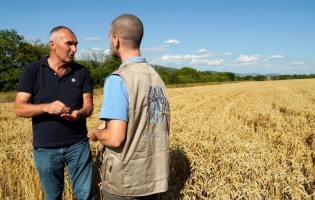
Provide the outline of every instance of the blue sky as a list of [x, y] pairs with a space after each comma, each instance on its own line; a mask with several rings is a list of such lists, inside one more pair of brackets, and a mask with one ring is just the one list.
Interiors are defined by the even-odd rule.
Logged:
[[309, 0], [229, 0], [186, 1], [170, 0], [166, 1], [160, 0], [152, 1], [148, 0], [120, 1], [93, 1], [71, 0], [67, 1], [11, 0], [0, 0], [0, 29], [15, 29], [19, 35], [23, 35], [26, 39], [39, 38], [44, 43], [48, 43], [48, 35], [52, 28], [61, 25], [71, 28], [77, 36], [79, 42], [77, 55], [87, 53], [91, 50], [109, 52], [109, 40], [108, 35], [110, 23], [121, 14], [133, 14], [140, 18], [144, 25], [144, 35], [140, 51], [150, 64], [155, 64], [174, 68], [191, 67], [201, 71], [209, 70], [214, 71], [240, 73], [249, 73], [308, 74], [315, 73], [315, 0]]

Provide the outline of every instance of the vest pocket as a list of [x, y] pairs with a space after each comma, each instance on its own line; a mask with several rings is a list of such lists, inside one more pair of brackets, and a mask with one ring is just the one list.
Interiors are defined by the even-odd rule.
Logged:
[[169, 166], [169, 151], [167, 150], [168, 151], [156, 153], [146, 158], [145, 158], [134, 160], [129, 161], [126, 165], [123, 170], [123, 175], [124, 185], [125, 187], [129, 187], [147, 184], [150, 183], [168, 178]]
[[104, 178], [103, 180], [107, 181], [111, 181], [112, 174], [113, 162], [111, 161], [107, 162], [105, 165], [105, 169]]
[[101, 168], [101, 179], [105, 181], [110, 181], [111, 179], [112, 174], [111, 171], [112, 173], [113, 161], [114, 157], [110, 155], [108, 148], [106, 148], [104, 153], [103, 156], [103, 160]]

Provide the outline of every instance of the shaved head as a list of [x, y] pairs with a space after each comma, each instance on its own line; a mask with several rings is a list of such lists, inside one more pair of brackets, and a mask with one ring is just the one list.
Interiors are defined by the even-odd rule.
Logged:
[[112, 22], [110, 30], [112, 35], [116, 35], [120, 38], [121, 38], [123, 43], [126, 48], [137, 49], [139, 49], [143, 35], [143, 25], [139, 18], [133, 15], [129, 14], [125, 14], [118, 17]]

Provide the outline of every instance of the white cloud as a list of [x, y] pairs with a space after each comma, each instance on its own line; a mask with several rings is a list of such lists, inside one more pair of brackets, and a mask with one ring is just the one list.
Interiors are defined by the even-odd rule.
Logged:
[[231, 52], [227, 52], [227, 53], [224, 54], [226, 55], [231, 55], [232, 53]]
[[96, 38], [90, 37], [89, 37], [85, 39], [85, 41], [92, 42], [97, 42], [104, 41], [104, 39], [102, 38], [94, 37]]
[[95, 47], [90, 50], [95, 51], [99, 51], [103, 49], [96, 47]]
[[303, 65], [304, 63], [304, 61], [299, 61], [291, 63], [293, 65]]
[[221, 65], [224, 61], [224, 59], [219, 59], [221, 60], [215, 59], [217, 60], [211, 60], [206, 64], [211, 65]]
[[302, 68], [297, 66], [294, 67], [290, 66], [292, 67], [287, 67], [287, 69], [292, 70], [297, 70]]
[[169, 48], [168, 50], [169, 45], [161, 45], [158, 47], [147, 48], [141, 49], [143, 52], [152, 53], [159, 52], [163, 52], [169, 50]]
[[269, 67], [271, 67], [275, 65], [268, 63], [264, 66]]
[[39, 39], [35, 37], [28, 37], [23, 39], [28, 42], [34, 42]]
[[238, 57], [235, 61], [235, 62], [244, 63], [253, 63], [258, 61], [261, 57], [261, 55], [255, 55], [249, 56], [241, 54], [240, 57]]
[[287, 66], [285, 65], [278, 66], [277, 68], [283, 70], [296, 70], [309, 69], [309, 67], [301, 66], [297, 65], [293, 65], [293, 67], [291, 62], [290, 64], [292, 65]]
[[286, 61], [282, 60], [277, 60], [273, 62], [277, 63], [284, 63]]
[[274, 55], [269, 57], [267, 57], [271, 59], [276, 58], [284, 58], [284, 56], [280, 55]]
[[267, 63], [260, 68], [262, 69], [269, 69], [275, 65], [268, 63]]
[[206, 64], [210, 61], [207, 59], [199, 59], [193, 58], [189, 63], [189, 64], [194, 65]]
[[247, 63], [243, 62], [245, 63], [236, 63], [235, 66], [247, 66], [252, 64], [254, 63]]
[[111, 50], [107, 49], [108, 50], [104, 50], [104, 52], [107, 56], [108, 55], [111, 53]]
[[28, 38], [24, 38], [24, 41], [29, 43], [33, 45], [38, 45], [44, 42], [43, 41], [43, 40], [40, 39], [35, 37], [26, 37]]
[[92, 49], [86, 52], [95, 52], [107, 55], [110, 54], [111, 50], [108, 49], [106, 50], [96, 47], [92, 48], [90, 48]]
[[153, 64], [166, 65], [172, 64], [177, 65], [182, 65], [180, 66], [187, 65], [221, 65], [224, 61], [224, 59], [219, 59], [221, 60], [216, 59], [212, 60], [209, 58], [214, 58], [215, 56], [212, 53], [201, 55], [164, 55], [161, 57], [157, 57], [152, 60], [148, 61]]
[[176, 44], [181, 43], [177, 40], [169, 39], [171, 40], [165, 41], [163, 42], [165, 43], [172, 44]]
[[216, 57], [212, 54], [214, 53], [210, 53], [206, 54], [199, 56], [192, 55], [193, 57], [200, 58], [212, 58]]
[[196, 52], [198, 53], [204, 53], [208, 51], [205, 49], [201, 49]]
[[100, 62], [104, 62], [107, 55], [109, 55], [111, 52], [111, 50], [107, 49], [108, 50], [104, 50], [100, 48], [96, 47], [93, 48], [89, 50], [87, 50], [83, 49], [76, 53], [76, 58], [79, 60], [87, 60], [91, 59], [96, 60]]
[[275, 55], [268, 57], [263, 60], [265, 62], [267, 62], [271, 59], [277, 59], [284, 58], [284, 56], [280, 55]]

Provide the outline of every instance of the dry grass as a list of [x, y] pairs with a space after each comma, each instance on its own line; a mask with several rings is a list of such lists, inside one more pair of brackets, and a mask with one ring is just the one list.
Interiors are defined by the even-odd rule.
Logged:
[[[170, 135], [171, 157], [170, 163], [171, 167], [170, 186], [169, 191], [159, 196], [162, 199], [314, 199], [315, 189], [315, 173], [314, 169], [315, 159], [315, 93], [315, 79], [301, 80], [254, 82], [168, 89], [171, 108], [171, 131]], [[32, 139], [30, 119], [16, 118], [13, 112], [13, 103], [3, 103], [0, 107], [0, 194], [2, 199], [43, 199], [43, 194], [34, 165], [31, 145]], [[93, 115], [88, 121], [88, 128], [96, 126], [100, 123], [98, 117], [103, 97], [99, 95], [94, 98], [95, 108]], [[67, 177], [64, 194], [64, 199], [75, 199]], [[92, 150], [95, 159], [100, 143], [92, 143]], [[97, 191], [98, 200], [102, 195]], [[95, 184], [95, 190], [99, 185]]]
[[0, 103], [3, 103], [14, 102], [16, 96], [16, 92], [14, 91], [10, 91], [12, 92], [0, 92]]

